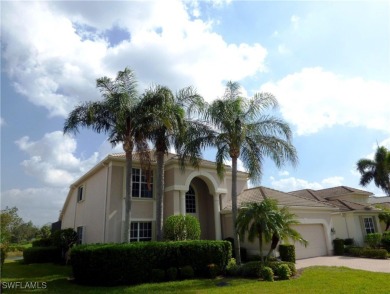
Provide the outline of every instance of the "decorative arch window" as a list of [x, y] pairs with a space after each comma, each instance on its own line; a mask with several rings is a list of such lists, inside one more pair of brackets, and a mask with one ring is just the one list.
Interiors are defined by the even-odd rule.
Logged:
[[186, 213], [196, 213], [196, 197], [195, 192], [192, 186], [190, 186], [188, 192], [187, 190], [185, 199], [186, 207]]

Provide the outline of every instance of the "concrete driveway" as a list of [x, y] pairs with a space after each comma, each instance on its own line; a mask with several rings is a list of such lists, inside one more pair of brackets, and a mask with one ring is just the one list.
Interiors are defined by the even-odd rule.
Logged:
[[344, 256], [324, 256], [322, 257], [318, 257], [296, 260], [296, 268], [299, 269], [311, 266], [342, 266], [354, 269], [366, 270], [366, 271], [390, 273], [390, 260], [361, 258], [350, 257]]

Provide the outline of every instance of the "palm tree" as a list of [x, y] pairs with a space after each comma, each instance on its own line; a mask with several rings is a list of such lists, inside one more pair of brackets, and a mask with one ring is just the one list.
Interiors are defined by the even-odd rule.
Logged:
[[360, 185], [367, 186], [373, 180], [375, 184], [379, 189], [380, 188], [390, 197], [390, 151], [382, 146], [380, 147], [378, 146], [373, 160], [369, 159], [362, 159], [357, 162], [357, 170], [361, 173]]
[[243, 239], [247, 232], [247, 237], [250, 242], [253, 242], [256, 237], [259, 241], [259, 245], [260, 257], [262, 263], [264, 261], [263, 248], [263, 239], [267, 242], [271, 240], [273, 232], [280, 231], [279, 213], [276, 201], [271, 199], [266, 199], [260, 203], [255, 202], [243, 204], [240, 209], [238, 215], [236, 223], [237, 231]]
[[136, 90], [137, 83], [133, 71], [126, 67], [124, 71], [119, 71], [116, 78], [113, 80], [107, 77], [97, 79], [96, 84], [103, 97], [103, 101], [86, 102], [76, 107], [69, 115], [64, 124], [64, 133], [78, 133], [79, 127], [89, 128], [99, 133], [104, 133], [108, 134], [108, 139], [113, 146], [122, 143], [126, 159], [125, 216], [123, 241], [129, 242], [130, 238], [131, 202], [132, 172], [132, 154], [135, 146], [137, 151], [141, 153], [141, 159], [148, 160], [147, 141], [141, 132], [138, 131], [137, 114], [141, 111], [136, 107], [139, 103], [140, 99]]
[[182, 141], [185, 128], [189, 122], [185, 117], [185, 110], [192, 112], [194, 106], [202, 102], [202, 99], [191, 86], [180, 90], [175, 96], [170, 89], [164, 86], [157, 85], [145, 91], [139, 107], [144, 110], [141, 115], [144, 135], [151, 141], [154, 146], [157, 163], [156, 212], [157, 240], [162, 240], [163, 208], [164, 176], [165, 154], [167, 154], [170, 148], [174, 146], [177, 151]]
[[[235, 82], [228, 82], [223, 97], [212, 102], [207, 108], [203, 116], [206, 122], [197, 124], [187, 132], [187, 142], [181, 153], [182, 160], [189, 157], [193, 165], [198, 164], [202, 149], [209, 147], [216, 147], [216, 161], [218, 174], [222, 178], [225, 171], [224, 161], [230, 157], [232, 161], [232, 210], [233, 224], [237, 222], [237, 159], [241, 159], [249, 174], [249, 178], [254, 183], [259, 182], [262, 172], [264, 157], [269, 157], [280, 167], [290, 161], [294, 166], [297, 162], [297, 153], [291, 142], [292, 133], [287, 123], [280, 119], [263, 113], [270, 108], [276, 108], [278, 104], [274, 96], [268, 93], [257, 93], [249, 99], [240, 96], [240, 85]], [[235, 225], [233, 225], [233, 231], [236, 257], [239, 264], [241, 262], [240, 258], [239, 239]]]
[[295, 225], [301, 223], [296, 219], [296, 215], [289, 212], [288, 208], [286, 206], [278, 210], [276, 224], [275, 229], [272, 234], [271, 245], [270, 249], [266, 257], [269, 258], [274, 250], [275, 250], [280, 240], [292, 239], [293, 241], [297, 241], [306, 247], [308, 243], [300, 234], [300, 233], [295, 230], [290, 226]]

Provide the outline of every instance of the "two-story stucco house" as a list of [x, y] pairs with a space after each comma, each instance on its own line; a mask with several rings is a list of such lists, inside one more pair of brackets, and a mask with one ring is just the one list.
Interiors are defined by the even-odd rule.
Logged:
[[[297, 259], [332, 254], [332, 240], [337, 237], [342, 238], [354, 238], [357, 244], [362, 244], [365, 233], [381, 231], [377, 215], [380, 210], [370, 207], [367, 201], [371, 193], [346, 187], [338, 187], [321, 190], [304, 190], [287, 193], [263, 187], [247, 188], [247, 173], [238, 171], [238, 205], [248, 202], [258, 202], [268, 197], [278, 200], [279, 206], [288, 206], [301, 223], [295, 227], [310, 243], [306, 248], [296, 243]], [[61, 228], [74, 228], [78, 233], [83, 243], [99, 243], [122, 242], [125, 203], [125, 154], [111, 154], [72, 184], [60, 215]], [[164, 180], [165, 186], [163, 210], [164, 218], [176, 214], [191, 214], [199, 219], [202, 239], [220, 240], [232, 236], [231, 195], [231, 168], [226, 165], [226, 173], [223, 181], [218, 177], [214, 162], [202, 161], [198, 169], [187, 167], [183, 171], [175, 154], [167, 154], [166, 159]], [[154, 240], [156, 236], [156, 204], [153, 172], [155, 172], [155, 163], [152, 163], [152, 173], [148, 182], [135, 153], [133, 160], [132, 206], [131, 217], [131, 241], [147, 241]], [[248, 248], [249, 254], [258, 254], [258, 243], [250, 243], [246, 240], [242, 240], [242, 247]]]

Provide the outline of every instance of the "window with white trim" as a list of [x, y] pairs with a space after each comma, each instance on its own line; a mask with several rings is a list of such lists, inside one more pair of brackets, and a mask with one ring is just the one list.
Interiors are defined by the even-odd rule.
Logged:
[[151, 170], [150, 172], [149, 178], [148, 180], [146, 172], [139, 169], [133, 168], [132, 171], [132, 197], [145, 198], [153, 198], [153, 175]]
[[185, 198], [186, 208], [186, 213], [196, 213], [196, 197], [195, 192], [192, 186], [190, 186], [188, 192], [187, 190]]
[[373, 217], [364, 217], [363, 220], [365, 230], [366, 234], [375, 233], [375, 229]]
[[130, 236], [130, 242], [149, 241], [151, 241], [152, 237], [152, 222], [133, 222], [131, 223]]
[[84, 186], [80, 186], [78, 187], [77, 196], [77, 201], [79, 202], [84, 200]]
[[83, 228], [83, 226], [79, 226], [78, 228], [77, 226], [77, 233], [78, 239], [77, 243], [79, 244], [83, 244], [84, 226]]

